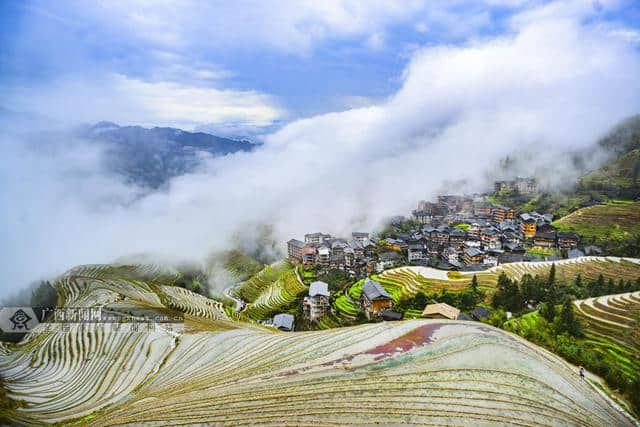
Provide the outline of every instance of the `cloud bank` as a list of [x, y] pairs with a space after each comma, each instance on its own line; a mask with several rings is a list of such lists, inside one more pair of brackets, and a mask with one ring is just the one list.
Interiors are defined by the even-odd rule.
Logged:
[[278, 240], [320, 230], [338, 234], [369, 229], [389, 214], [407, 214], [418, 200], [434, 195], [447, 182], [467, 181], [464, 190], [480, 190], [487, 182], [482, 178], [508, 153], [526, 158], [523, 173], [541, 173], [560, 182], [573, 172], [561, 156], [569, 150], [587, 147], [617, 121], [640, 110], [640, 55], [635, 44], [592, 21], [593, 6], [562, 9], [563, 13], [549, 13], [547, 8], [513, 19], [508, 35], [473, 40], [463, 45], [441, 45], [416, 49], [402, 76], [401, 89], [386, 100], [370, 106], [298, 120], [267, 137], [261, 150], [206, 160], [197, 172], [175, 178], [166, 191], [142, 194], [140, 189], [127, 186], [99, 169], [100, 151], [58, 135], [39, 135], [37, 151], [14, 135], [3, 136], [0, 166], [2, 216], [0, 246], [3, 288], [5, 292], [39, 276], [58, 273], [76, 264], [106, 262], [128, 253], [158, 253], [185, 259], [202, 259], [212, 250], [233, 246], [233, 235], [249, 235], [263, 223], [273, 224]]

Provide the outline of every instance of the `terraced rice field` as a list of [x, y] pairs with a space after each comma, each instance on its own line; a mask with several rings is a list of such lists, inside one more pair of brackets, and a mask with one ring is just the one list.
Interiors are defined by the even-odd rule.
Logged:
[[585, 333], [591, 345], [601, 352], [614, 353], [619, 365], [630, 378], [638, 376], [640, 372], [640, 292], [623, 293], [575, 301], [577, 312], [581, 319]]
[[454, 292], [469, 288], [473, 274], [477, 276], [479, 288], [490, 291], [496, 287], [497, 280], [501, 272], [505, 272], [510, 278], [519, 279], [525, 274], [547, 276], [552, 264], [556, 264], [556, 277], [561, 280], [572, 282], [577, 274], [581, 274], [584, 280], [596, 280], [601, 273], [607, 281], [610, 277], [617, 281], [621, 279], [635, 281], [640, 275], [640, 260], [631, 258], [603, 257], [581, 257], [553, 262], [523, 262], [504, 264], [484, 271], [473, 273], [461, 273], [459, 278], [444, 278], [442, 271], [420, 267], [403, 267], [384, 271], [377, 278], [395, 299], [412, 298], [417, 292], [431, 293], [439, 291], [443, 288]]
[[591, 238], [593, 237], [599, 240], [623, 239], [640, 235], [640, 203], [631, 203], [629, 204], [615, 204], [599, 205], [582, 208], [554, 222], [553, 225], [564, 231], [572, 231], [584, 237]]
[[[152, 280], [131, 282], [100, 273], [83, 270], [81, 274], [61, 278], [56, 284], [70, 305], [98, 306], [121, 302], [163, 307], [167, 298], [190, 305], [186, 328], [170, 330], [168, 325], [158, 325], [152, 330], [118, 330], [98, 324], [87, 324], [45, 331], [44, 324], [19, 345], [0, 347], [0, 372], [9, 397], [24, 403], [1, 413], [10, 424], [75, 423], [98, 426], [119, 424], [152, 425], [207, 424], [238, 425], [310, 425], [381, 424], [578, 426], [632, 425], [632, 421], [576, 374], [575, 368], [544, 350], [503, 331], [479, 323], [423, 320], [378, 323], [318, 332], [284, 333], [224, 319], [215, 320], [217, 306], [203, 303], [198, 295], [158, 287]], [[201, 328], [196, 318], [206, 325], [222, 324], [221, 329]]]
[[282, 275], [294, 267], [286, 260], [282, 260], [282, 261], [266, 266], [256, 274], [246, 281], [242, 283], [233, 290], [233, 293], [248, 303], [253, 302], [260, 297], [260, 295], [280, 279]]
[[304, 292], [308, 292], [308, 287], [299, 281], [294, 270], [287, 270], [276, 280], [259, 294], [259, 295], [252, 303], [248, 304], [246, 308], [243, 312], [248, 318], [256, 320], [265, 319], [272, 312], [288, 305], [295, 300], [297, 296]]

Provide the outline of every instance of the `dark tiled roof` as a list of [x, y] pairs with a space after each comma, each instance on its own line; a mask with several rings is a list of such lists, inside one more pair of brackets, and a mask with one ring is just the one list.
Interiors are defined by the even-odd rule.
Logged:
[[482, 251], [476, 248], [465, 248], [464, 251], [467, 255], [472, 257], [476, 256], [484, 254], [483, 253]]
[[401, 320], [403, 316], [403, 314], [387, 309], [385, 309], [380, 311], [380, 313], [383, 319], [394, 320]]
[[472, 316], [477, 319], [480, 320], [490, 316], [492, 313], [491, 311], [481, 306], [477, 306], [472, 312]]
[[391, 299], [391, 297], [379, 282], [370, 279], [366, 279], [362, 289], [363, 294], [366, 296], [369, 301], [380, 300], [384, 300]]
[[289, 245], [300, 248], [303, 248], [305, 244], [302, 242], [296, 239], [292, 239], [287, 242], [288, 246]]
[[534, 238], [535, 239], [541, 238], [550, 239], [555, 239], [556, 237], [556, 233], [554, 232], [536, 232]]

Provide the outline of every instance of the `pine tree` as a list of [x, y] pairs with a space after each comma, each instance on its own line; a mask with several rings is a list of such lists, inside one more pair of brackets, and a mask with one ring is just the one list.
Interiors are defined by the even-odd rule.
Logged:
[[579, 272], [575, 279], [574, 283], [577, 288], [582, 288], [582, 280], [581, 275]]
[[597, 280], [596, 285], [596, 294], [591, 296], [597, 296], [604, 295], [605, 289], [605, 283], [604, 278], [602, 274], [600, 274]]
[[625, 292], [629, 292], [633, 291], [633, 285], [631, 281], [629, 280], [628, 280], [625, 285]]
[[546, 301], [555, 306], [558, 302], [558, 290], [556, 284], [556, 270], [555, 263], [553, 263], [550, 270], [549, 275], [547, 279], [546, 294]]
[[478, 291], [477, 287], [478, 285], [477, 277], [474, 273], [471, 284], [471, 288], [474, 293], [477, 293]]
[[573, 303], [570, 298], [566, 298], [562, 306], [560, 316], [560, 320], [561, 330], [575, 336], [579, 336], [581, 331], [581, 325], [579, 319], [575, 317], [573, 309]]
[[556, 268], [555, 263], [552, 263], [549, 274], [547, 282], [549, 285], [554, 284], [555, 284]]
[[553, 322], [555, 315], [555, 307], [551, 304], [547, 302], [542, 303], [542, 304], [539, 312], [542, 317], [550, 323]]

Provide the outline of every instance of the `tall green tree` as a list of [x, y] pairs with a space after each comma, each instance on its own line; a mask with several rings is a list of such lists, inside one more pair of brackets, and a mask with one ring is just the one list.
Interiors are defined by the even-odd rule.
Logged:
[[554, 319], [556, 314], [555, 308], [556, 307], [548, 302], [543, 302], [540, 309], [540, 314], [547, 322], [551, 323]]
[[474, 274], [471, 283], [471, 288], [474, 293], [477, 293], [478, 291], [478, 282], [476, 274]]
[[495, 308], [503, 307], [510, 311], [516, 312], [522, 309], [524, 305], [523, 299], [518, 286], [518, 282], [510, 279], [503, 271], [498, 278], [497, 289], [493, 297], [492, 304]]
[[581, 333], [581, 327], [580, 320], [575, 316], [574, 311], [574, 306], [572, 301], [570, 298], [566, 298], [563, 303], [560, 314], [560, 324], [561, 332], [567, 332], [574, 336], [579, 336]]
[[574, 281], [574, 285], [578, 288], [582, 288], [582, 278], [580, 273], [579, 272]]
[[550, 269], [550, 271], [547, 279], [545, 300], [554, 306], [558, 303], [559, 295], [556, 282], [556, 267], [554, 262]]

